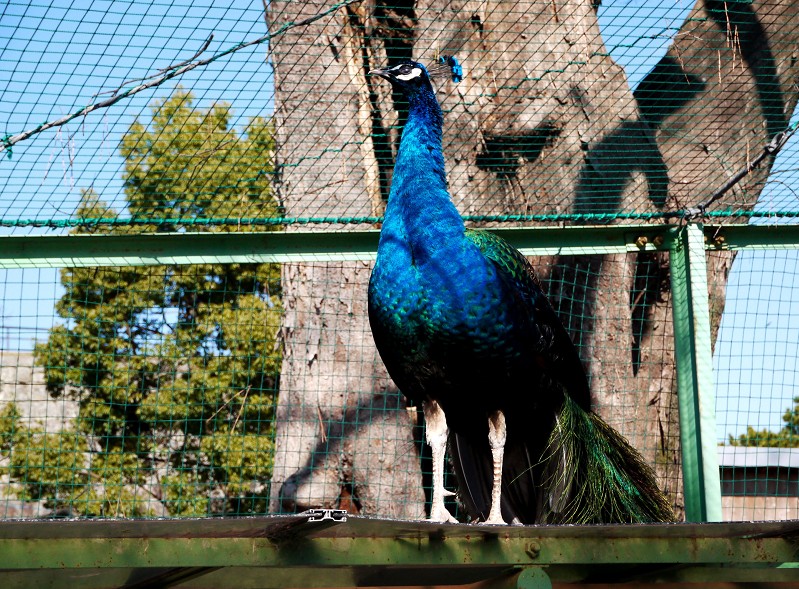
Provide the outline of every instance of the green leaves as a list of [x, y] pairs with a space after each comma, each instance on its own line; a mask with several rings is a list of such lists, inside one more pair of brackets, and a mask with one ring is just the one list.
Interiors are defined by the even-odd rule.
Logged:
[[741, 434], [736, 438], [731, 435], [729, 437], [729, 445], [735, 446], [773, 447], [792, 448], [799, 447], [799, 396], [793, 398], [794, 405], [793, 409], [787, 409], [782, 418], [785, 424], [779, 431], [775, 432], [765, 429], [758, 431], [748, 425], [746, 434]]
[[[52, 397], [65, 396], [79, 403], [79, 414], [70, 432], [45, 433], [36, 426], [26, 426], [12, 413], [0, 415], [0, 449], [12, 457], [11, 475], [30, 499], [45, 499], [49, 505], [67, 504], [74, 514], [110, 516], [238, 514], [265, 513], [268, 480], [271, 474], [272, 424], [281, 358], [275, 344], [281, 315], [279, 267], [265, 264], [206, 265], [63, 269], [60, 276], [66, 292], [55, 307], [63, 322], [51, 329], [48, 340], [35, 346], [35, 361], [44, 368], [46, 385]], [[154, 104], [151, 122], [136, 121], [121, 141], [127, 206], [132, 217], [154, 219], [143, 231], [158, 231], [157, 218], [278, 216], [279, 209], [271, 194], [273, 140], [271, 123], [257, 117], [240, 133], [230, 126], [232, 111], [225, 103], [206, 109], [195, 109], [191, 95], [179, 88], [169, 99]], [[112, 218], [118, 215], [91, 190], [84, 192], [79, 215], [88, 218]], [[22, 442], [34, 448], [29, 461], [13, 461]], [[140, 226], [114, 228], [118, 232], [142, 231]]]
[[6, 464], [0, 472], [19, 484], [14, 489], [16, 496], [23, 500], [34, 501], [45, 500], [45, 506], [51, 509], [63, 507], [74, 495], [74, 491], [85, 489], [88, 474], [82, 469], [86, 448], [85, 438], [73, 429], [54, 433], [46, 433], [41, 425], [34, 424], [30, 425], [23, 423], [22, 415], [14, 403], [9, 403], [0, 412], [0, 455]]
[[274, 144], [271, 123], [261, 118], [253, 118], [241, 136], [228, 125], [232, 114], [229, 104], [220, 103], [207, 110], [194, 110], [192, 94], [178, 88], [170, 98], [153, 106], [153, 119], [147, 127], [137, 120], [122, 141], [120, 151], [126, 161], [124, 178], [130, 210], [136, 216], [147, 218], [169, 217], [174, 218], [203, 217], [271, 217], [276, 215], [277, 207], [269, 195], [270, 179], [273, 169], [272, 155]]

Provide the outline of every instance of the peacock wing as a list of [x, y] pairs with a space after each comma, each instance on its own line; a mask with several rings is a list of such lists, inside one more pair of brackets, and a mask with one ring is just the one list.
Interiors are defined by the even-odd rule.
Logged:
[[536, 361], [541, 369], [551, 378], [565, 389], [572, 400], [585, 410], [590, 410], [590, 393], [584, 369], [574, 344], [550, 303], [532, 266], [524, 255], [499, 236], [487, 231], [466, 229], [466, 237], [479, 248], [483, 255], [495, 265], [499, 274], [519, 296], [540, 333], [546, 334], [543, 344], [537, 352]]

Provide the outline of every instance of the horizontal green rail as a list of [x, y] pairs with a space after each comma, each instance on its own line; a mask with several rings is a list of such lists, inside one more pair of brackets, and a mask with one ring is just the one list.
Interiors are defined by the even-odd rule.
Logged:
[[0, 236], [0, 268], [50, 267], [134, 266], [172, 264], [228, 263], [253, 263], [307, 261], [355, 260], [374, 258], [379, 233], [375, 231], [355, 231], [344, 233], [301, 232], [183, 233], [115, 235], [100, 234], [48, 236]]
[[[4, 555], [1, 576], [8, 587], [31, 587], [51, 574], [47, 587], [142, 586], [152, 587], [181, 586], [186, 579], [192, 579], [188, 586], [199, 588], [339, 587], [391, 585], [459, 585], [481, 581], [493, 582], [493, 587], [547, 587], [551, 581], [574, 581], [603, 578], [607, 583], [643, 579], [652, 582], [663, 580], [785, 582], [795, 579], [799, 547], [796, 542], [797, 522], [706, 524], [667, 524], [612, 526], [496, 526], [399, 521], [359, 518], [314, 522], [297, 515], [209, 520], [20, 522], [0, 523], [0, 554]], [[147, 584], [129, 584], [135, 577]]]
[[[0, 237], [0, 268], [158, 265], [163, 264], [303, 262], [374, 259], [379, 236], [379, 230], [329, 232], [313, 231], [225, 233], [168, 233], [113, 235], [106, 234], [6, 236]], [[568, 255], [624, 252], [662, 248], [670, 238], [670, 228], [664, 225], [643, 225], [639, 226], [605, 226], [491, 229], [528, 255]]]
[[[362, 260], [374, 260], [379, 234], [378, 229], [357, 231], [232, 232], [151, 233], [119, 235], [100, 234], [0, 236], [0, 268], [118, 266], [213, 263], [269, 263]], [[651, 225], [622, 225], [504, 228], [490, 229], [528, 255], [576, 255], [621, 253], [645, 250], [668, 250], [679, 227], [659, 224]], [[706, 246], [710, 249], [771, 249], [799, 247], [799, 225], [705, 225]]]
[[741, 250], [748, 249], [792, 249], [799, 248], [799, 224], [740, 224], [736, 225], [704, 225], [706, 247], [713, 249]]
[[[469, 566], [579, 565], [700, 563], [705, 564], [759, 564], [792, 562], [796, 557], [796, 545], [783, 539], [769, 539], [748, 543], [717, 538], [693, 542], [659, 538], [597, 538], [587, 531], [582, 538], [543, 539], [533, 534], [528, 538], [454, 539], [443, 542], [433, 537], [411, 541], [389, 538], [324, 538], [291, 542], [291, 551], [264, 538], [127, 538], [27, 540], [0, 540], [0, 551], [4, 556], [3, 569], [43, 568], [105, 568], [138, 566], [159, 567], [181, 566], [194, 567], [254, 566], [271, 567], [347, 567], [376, 565], [452, 567], [455, 562]], [[540, 547], [540, 555], [534, 559], [529, 555], [533, 541]]]

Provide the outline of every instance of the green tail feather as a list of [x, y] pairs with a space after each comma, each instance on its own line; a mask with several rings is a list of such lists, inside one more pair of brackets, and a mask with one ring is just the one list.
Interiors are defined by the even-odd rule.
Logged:
[[567, 396], [549, 441], [549, 448], [544, 457], [544, 496], [551, 498], [546, 506], [544, 520], [550, 523], [588, 524], [607, 523], [672, 522], [677, 519], [669, 502], [657, 484], [654, 472], [639, 453], [617, 432], [594, 413], [584, 411]]

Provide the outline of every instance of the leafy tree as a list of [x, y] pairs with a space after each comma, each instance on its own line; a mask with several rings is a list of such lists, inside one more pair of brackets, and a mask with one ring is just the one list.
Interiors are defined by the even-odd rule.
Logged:
[[[44, 368], [47, 388], [53, 398], [64, 396], [80, 403], [74, 431], [48, 435], [35, 426], [25, 428], [11, 412], [0, 418], [2, 449], [11, 456], [11, 477], [25, 489], [25, 498], [46, 499], [48, 506], [67, 505], [76, 514], [113, 516], [265, 512], [273, 442], [272, 422], [280, 358], [274, 345], [280, 317], [279, 269], [274, 264], [205, 264], [198, 265], [63, 269], [60, 277], [66, 291], [55, 307], [63, 323], [52, 328], [47, 342], [35, 346], [35, 361]], [[277, 216], [278, 210], [270, 192], [272, 129], [269, 121], [255, 117], [241, 134], [231, 127], [231, 107], [220, 103], [206, 110], [194, 108], [191, 94], [179, 88], [169, 99], [155, 103], [150, 124], [135, 121], [121, 142], [127, 207], [132, 217], [146, 220], [154, 216], [181, 219], [212, 216], [246, 217], [252, 207], [261, 216]], [[119, 215], [91, 191], [84, 191], [80, 214], [84, 218], [112, 218]], [[134, 233], [142, 227], [114, 228], [117, 233]], [[145, 226], [144, 231], [157, 231], [155, 224]], [[77, 232], [102, 230], [82, 228]]]
[[773, 447], [792, 448], [799, 447], [799, 396], [793, 398], [794, 407], [786, 409], [782, 419], [785, 424], [780, 430], [776, 432], [765, 429], [758, 431], [748, 425], [746, 434], [741, 434], [737, 438], [731, 435], [729, 437], [729, 445], [734, 446], [767, 447]]

